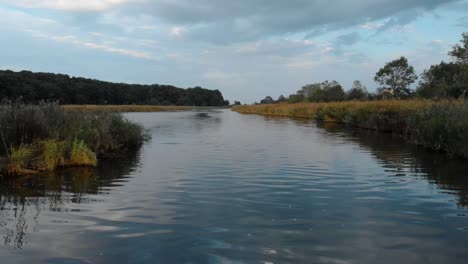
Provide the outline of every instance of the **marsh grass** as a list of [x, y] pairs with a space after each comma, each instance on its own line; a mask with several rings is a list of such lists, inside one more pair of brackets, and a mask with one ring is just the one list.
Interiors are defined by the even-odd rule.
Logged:
[[419, 145], [438, 151], [443, 151], [452, 156], [468, 158], [468, 105], [464, 100], [442, 101], [418, 100], [384, 100], [382, 101], [359, 101], [319, 103], [278, 104], [264, 105], [236, 106], [232, 110], [241, 113], [303, 118], [308, 118], [326, 122], [337, 122], [357, 127], [400, 134], [404, 138]]
[[139, 147], [149, 137], [143, 127], [124, 118], [120, 113], [104, 111], [67, 111], [61, 106], [54, 104], [29, 105], [20, 103], [8, 103], [0, 105], [0, 156], [6, 156], [7, 163], [2, 170], [7, 174], [21, 174], [23, 170], [52, 171], [59, 167], [78, 166], [96, 166], [98, 157], [109, 155], [118, 155]]
[[69, 143], [69, 146], [67, 150], [67, 160], [66, 165], [69, 166], [96, 166], [97, 164], [97, 158], [95, 153], [86, 146], [84, 142], [77, 139], [76, 139]]
[[7, 158], [5, 167], [4, 169], [7, 174], [13, 174], [11, 175], [24, 173], [25, 170], [28, 166], [32, 157], [33, 153], [32, 148], [29, 146], [20, 146], [18, 147], [12, 147]]

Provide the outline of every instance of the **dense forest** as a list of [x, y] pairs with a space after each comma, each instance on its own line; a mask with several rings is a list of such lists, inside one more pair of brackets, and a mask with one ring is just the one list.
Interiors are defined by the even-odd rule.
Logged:
[[58, 102], [61, 104], [112, 104], [119, 105], [130, 104], [165, 105], [204, 106], [222, 106], [227, 105], [230, 103], [224, 100], [223, 96], [219, 90], [210, 90], [199, 87], [184, 89], [169, 85], [144, 85], [117, 83], [106, 82], [97, 80], [83, 78], [73, 77], [61, 74], [43, 73], [35, 73], [27, 71], [16, 72], [8, 70], [6, 71], [0, 71], [0, 99], [7, 100], [19, 100], [29, 103], [36, 103], [40, 101]]

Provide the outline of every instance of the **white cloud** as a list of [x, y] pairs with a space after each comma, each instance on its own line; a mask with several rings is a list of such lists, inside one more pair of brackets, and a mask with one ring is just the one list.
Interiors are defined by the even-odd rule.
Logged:
[[183, 36], [186, 32], [186, 28], [178, 26], [171, 28], [169, 34], [172, 37], [179, 38], [183, 37]]
[[58, 42], [66, 43], [71, 44], [82, 47], [94, 49], [110, 53], [113, 53], [131, 57], [150, 60], [157, 61], [158, 59], [152, 54], [145, 52], [136, 50], [114, 47], [109, 45], [97, 43], [89, 41], [85, 41], [75, 36], [71, 35], [49, 35], [39, 31], [28, 30], [32, 35], [36, 37], [44, 38]]
[[385, 25], [385, 23], [377, 22], [367, 22], [369, 23], [361, 24], [359, 27], [363, 29], [372, 30], [377, 30], [381, 28]]
[[62, 10], [71, 11], [99, 11], [104, 10], [120, 5], [132, 2], [141, 2], [141, 0], [6, 0], [11, 4], [21, 7], [26, 8], [42, 8]]

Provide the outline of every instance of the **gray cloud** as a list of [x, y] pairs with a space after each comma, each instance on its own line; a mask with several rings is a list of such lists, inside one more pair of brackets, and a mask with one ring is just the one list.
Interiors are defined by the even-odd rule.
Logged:
[[187, 28], [187, 34], [190, 38], [222, 44], [243, 41], [249, 41], [269, 37], [300, 33], [310, 38], [328, 31], [340, 29], [360, 24], [388, 18], [386, 24], [379, 29], [384, 30], [397, 25], [404, 25], [412, 21], [425, 10], [431, 10], [443, 4], [449, 4], [453, 5], [465, 2], [460, 0], [313, 0], [241, 0], [231, 1], [209, 0], [160, 0], [156, 1], [146, 0], [125, 0], [115, 1], [99, 0], [92, 6], [96, 8], [85, 13], [83, 5], [73, 4], [52, 4], [65, 1], [38, 0], [38, 1], [21, 0], [22, 6], [49, 8], [62, 10], [68, 14], [74, 13], [81, 26], [94, 22], [94, 29], [108, 12], [112, 12], [122, 17], [150, 16], [160, 23], [170, 26], [182, 26]]
[[164, 0], [151, 3], [147, 3], [142, 6], [151, 15], [169, 24], [184, 25], [190, 28], [191, 37], [222, 43], [237, 41], [252, 40], [263, 37], [299, 33], [319, 34], [330, 30], [344, 28], [361, 23], [392, 17], [383, 28], [389, 28], [396, 25], [404, 25], [412, 21], [419, 15], [421, 10], [431, 10], [443, 4], [460, 2], [456, 0], [383, 0], [379, 1], [369, 0], [337, 0], [333, 1], [323, 0], [312, 1], [308, 0], [241, 0], [235, 1], [201, 0], [196, 2], [185, 0]]
[[361, 35], [357, 32], [353, 32], [351, 33], [342, 35], [338, 37], [336, 42], [337, 42], [338, 45], [352, 45], [356, 43], [362, 39]]

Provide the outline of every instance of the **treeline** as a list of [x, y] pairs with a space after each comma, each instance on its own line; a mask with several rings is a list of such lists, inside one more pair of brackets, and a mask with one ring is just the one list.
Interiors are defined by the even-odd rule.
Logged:
[[35, 73], [28, 71], [15, 72], [8, 70], [6, 71], [0, 71], [0, 99], [6, 99], [12, 101], [20, 100], [26, 103], [37, 103], [42, 101], [57, 102], [61, 104], [101, 104], [124, 105], [136, 104], [137, 105], [169, 105], [192, 106], [220, 106], [229, 105], [229, 102], [224, 100], [223, 96], [219, 90], [210, 90], [199, 87], [184, 89], [169, 85], [144, 85], [117, 83], [106, 82], [92, 79], [73, 77], [61, 74], [43, 73]]
[[[417, 98], [434, 99], [447, 99], [468, 98], [468, 33], [463, 33], [461, 43], [454, 45], [452, 49], [449, 53], [452, 59], [449, 63], [443, 61], [439, 64], [433, 65], [419, 76], [417, 76], [413, 68], [408, 62], [407, 58], [402, 57], [393, 61], [389, 62], [375, 74], [374, 81], [380, 85], [376, 92], [372, 93], [368, 92], [367, 88], [358, 80], [354, 81], [352, 86], [349, 90], [345, 91], [340, 83], [336, 81], [328, 81], [305, 85], [297, 92], [286, 97], [282, 95], [276, 100], [269, 96], [266, 97], [259, 103], [264, 104], [287, 102], [291, 103], [306, 102], [325, 102], [355, 100], [405, 99]], [[420, 81], [415, 90], [410, 87], [420, 78]]]

